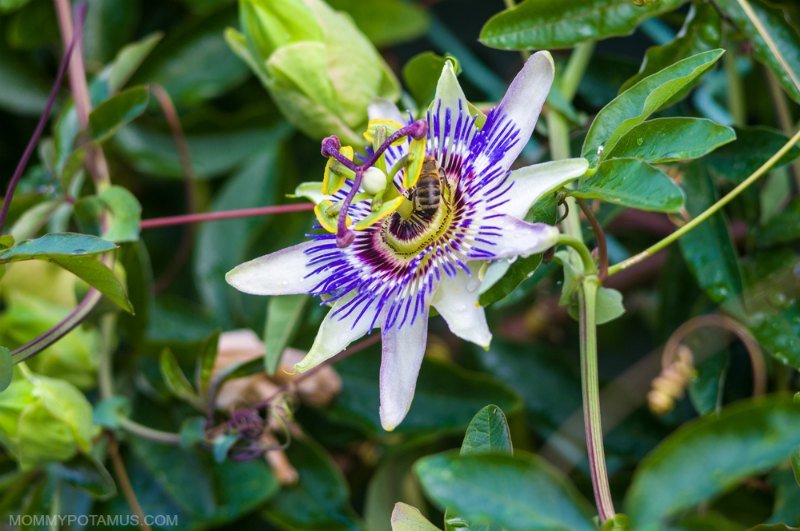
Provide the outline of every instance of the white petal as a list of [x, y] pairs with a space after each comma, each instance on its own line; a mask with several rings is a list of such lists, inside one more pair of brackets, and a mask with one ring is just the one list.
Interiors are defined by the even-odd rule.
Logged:
[[437, 152], [441, 153], [453, 151], [452, 147], [457, 119], [461, 113], [468, 115], [469, 111], [468, 102], [458, 81], [451, 62], [447, 60], [438, 81], [435, 96], [429, 108], [432, 120], [429, 124], [430, 129], [429, 138], [433, 139]]
[[481, 263], [470, 264], [471, 276], [467, 275], [463, 270], [459, 270], [455, 278], [444, 277], [433, 297], [432, 304], [445, 320], [453, 333], [457, 336], [485, 348], [489, 346], [492, 336], [487, 324], [484, 309], [480, 306], [479, 301], [481, 282], [478, 275]]
[[405, 417], [411, 405], [416, 385], [417, 378], [426, 348], [428, 321], [427, 307], [424, 313], [418, 314], [412, 326], [406, 325], [399, 329], [395, 326], [382, 332], [382, 358], [380, 372], [380, 416], [382, 427], [390, 432], [399, 425]]
[[512, 263], [510, 260], [498, 260], [500, 261], [495, 261], [490, 264], [485, 273], [481, 284], [480, 293], [483, 294], [496, 284], [506, 273], [509, 269]]
[[[504, 170], [510, 168], [530, 138], [554, 78], [554, 65], [552, 57], [548, 51], [539, 51], [530, 57], [512, 82], [499, 106], [499, 112], [512, 122], [518, 130], [517, 141], [503, 155], [500, 164]], [[496, 138], [504, 132], [505, 120], [493, 122], [498, 126], [490, 137]]]
[[305, 251], [316, 244], [312, 240], [255, 259], [239, 265], [226, 274], [226, 281], [237, 289], [243, 292], [258, 295], [283, 295], [308, 293], [312, 289], [321, 281], [321, 274], [308, 276], [314, 270], [307, 265], [308, 259]]
[[543, 223], [529, 223], [507, 215], [503, 215], [490, 220], [491, 224], [497, 227], [501, 237], [494, 239], [496, 245], [484, 249], [494, 255], [491, 259], [498, 259], [520, 257], [525, 257], [542, 252], [555, 245], [559, 232], [557, 228]]
[[368, 107], [368, 116], [369, 120], [384, 119], [388, 119], [403, 124], [407, 122], [408, 118], [402, 114], [394, 103], [388, 99], [379, 97], [372, 100]]
[[498, 207], [497, 210], [511, 216], [522, 219], [537, 200], [550, 192], [559, 188], [568, 182], [584, 175], [588, 167], [588, 160], [581, 158], [574, 158], [542, 163], [522, 168], [511, 172], [509, 177], [514, 183], [507, 195], [508, 202]]
[[[353, 342], [371, 331], [371, 325], [376, 312], [371, 307], [361, 316], [361, 307], [356, 308], [353, 312], [346, 316], [347, 310], [337, 313], [353, 296], [349, 295], [338, 300], [333, 306], [322, 322], [312, 346], [303, 360], [295, 365], [295, 371], [304, 372], [327, 360], [346, 349]], [[376, 320], [375, 326], [382, 324]]]

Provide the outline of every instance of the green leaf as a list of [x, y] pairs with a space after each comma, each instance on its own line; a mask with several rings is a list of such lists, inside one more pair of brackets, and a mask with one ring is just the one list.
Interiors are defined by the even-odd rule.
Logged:
[[216, 463], [223, 463], [227, 458], [228, 453], [233, 446], [240, 440], [240, 436], [237, 434], [221, 434], [215, 438], [212, 444], [212, 453]]
[[596, 165], [602, 156], [597, 152], [602, 148], [606, 151], [611, 151], [618, 140], [634, 127], [645, 120], [653, 113], [672, 101], [674, 96], [690, 86], [722, 56], [724, 50], [717, 49], [697, 54], [681, 60], [662, 70], [645, 78], [622, 93], [609, 103], [598, 113], [587, 134], [582, 150], [582, 155], [589, 160], [592, 165]]
[[90, 454], [79, 454], [66, 462], [51, 465], [59, 477], [68, 484], [86, 491], [95, 499], [108, 499], [116, 495], [117, 491], [115, 483], [109, 472], [102, 463]]
[[207, 441], [205, 436], [207, 419], [203, 417], [192, 417], [187, 419], [181, 424], [180, 435], [180, 446], [183, 448], [190, 448], [198, 444]]
[[456, 74], [460, 73], [460, 65], [454, 57], [448, 55], [441, 56], [433, 52], [423, 52], [410, 59], [403, 68], [402, 77], [405, 84], [420, 109], [425, 109], [434, 98], [438, 81], [445, 64], [448, 60], [453, 63]]
[[651, 47], [647, 50], [639, 72], [624, 83], [620, 89], [620, 93], [646, 77], [678, 61], [683, 58], [719, 47], [721, 40], [721, 25], [720, 18], [714, 5], [710, 2], [692, 4], [682, 27], [677, 37], [663, 45]]
[[419, 509], [401, 502], [397, 502], [391, 516], [391, 525], [392, 531], [438, 531], [438, 528], [423, 516]]
[[140, 2], [136, 0], [107, 0], [94, 3], [87, 12], [84, 30], [84, 51], [85, 59], [88, 64], [106, 64], [114, 58], [114, 54], [122, 47], [133, 39], [140, 19]]
[[0, 252], [0, 263], [7, 263], [24, 260], [39, 259], [72, 258], [105, 253], [116, 249], [116, 245], [101, 238], [89, 235], [72, 233], [50, 233], [37, 239], [21, 242], [13, 247]]
[[106, 188], [101, 191], [97, 198], [107, 207], [107, 227], [102, 236], [104, 239], [115, 242], [131, 242], [139, 239], [142, 207], [134, 195], [124, 187], [114, 185]]
[[0, 108], [21, 115], [36, 116], [40, 115], [46, 103], [48, 96], [47, 82], [30, 62], [4, 48], [0, 48], [0, 79], [4, 80], [0, 88]]
[[[515, 411], [520, 405], [518, 396], [499, 382], [484, 374], [464, 370], [450, 363], [426, 359], [423, 363], [416, 386], [415, 397], [407, 417], [393, 433], [444, 431], [461, 431], [466, 427], [476, 411], [488, 403], [495, 403], [505, 411]], [[380, 357], [367, 350], [339, 362], [336, 367], [343, 381], [342, 391], [334, 406], [333, 413], [344, 422], [360, 425], [372, 433], [386, 435], [380, 424], [378, 413], [379, 403], [377, 377], [379, 370]]]
[[[246, 218], [220, 221], [203, 225], [198, 231], [194, 256], [194, 277], [202, 299], [223, 328], [231, 328], [233, 324], [233, 310], [243, 307], [238, 301], [242, 299], [241, 295], [232, 291], [224, 279], [225, 273], [248, 258], [248, 246], [251, 242], [251, 235], [272, 220], [264, 217]], [[273, 143], [234, 174], [217, 193], [211, 206], [212, 212], [237, 208], [245, 208], [277, 203], [281, 172], [284, 165], [279, 149], [282, 145]], [[260, 249], [259, 255], [266, 251]], [[261, 306], [263, 312], [263, 300]]]
[[[279, 483], [263, 458], [245, 462], [233, 462], [215, 463], [207, 450], [189, 450], [174, 446], [151, 442], [138, 438], [132, 438], [129, 444], [130, 451], [125, 453], [125, 465], [144, 513], [151, 515], [176, 515], [180, 528], [209, 528], [238, 519], [258, 508], [278, 492]], [[109, 514], [126, 514], [129, 509], [123, 497], [117, 495], [108, 507]]]
[[692, 118], [657, 118], [637, 125], [620, 138], [616, 145], [604, 155], [606, 159], [619, 158], [637, 158], [652, 164], [658, 164], [699, 158], [723, 145], [735, 140], [736, 136], [732, 128], [720, 125], [708, 119]]
[[441, 509], [452, 507], [472, 524], [477, 525], [497, 524], [509, 529], [569, 529], [573, 531], [597, 529], [592, 522], [593, 511], [573, 486], [560, 476], [538, 457], [525, 453], [514, 455], [484, 454], [460, 456], [455, 452], [448, 452], [420, 459], [415, 466], [415, 471], [428, 497]]
[[107, 252], [116, 248], [114, 244], [98, 237], [83, 234], [65, 233], [51, 233], [34, 240], [25, 241], [0, 253], [0, 263], [6, 263], [32, 259], [50, 261], [71, 272], [104, 295], [127, 312], [134, 313], [124, 288], [111, 269], [96, 259], [95, 255]]
[[97, 425], [114, 430], [120, 429], [120, 419], [129, 417], [132, 407], [129, 399], [121, 396], [115, 396], [110, 398], [103, 400], [95, 405], [92, 416], [92, 422]]
[[598, 199], [610, 203], [642, 210], [666, 212], [677, 212], [683, 207], [684, 195], [681, 189], [664, 173], [642, 160], [631, 158], [616, 158], [601, 162], [595, 175], [587, 178], [570, 194], [576, 197], [588, 199]]
[[400, 0], [374, 0], [370, 2], [365, 2], [361, 0], [331, 0], [327, 2], [335, 9], [346, 11], [352, 17], [359, 28], [377, 47], [381, 47], [393, 45], [420, 37], [425, 33], [429, 24], [429, 19], [425, 11], [419, 6]]
[[[280, 142], [292, 130], [287, 124], [281, 123], [272, 127], [252, 127], [241, 129], [187, 135], [187, 141], [192, 158], [192, 165], [197, 179], [208, 179], [220, 176], [240, 167], [263, 150], [265, 146], [270, 146]], [[149, 175], [180, 179], [185, 178], [172, 135], [133, 125], [129, 125], [118, 132], [113, 141], [123, 156], [136, 170]]]
[[786, 207], [772, 218], [769, 221], [766, 225], [757, 230], [756, 237], [756, 242], [759, 246], [764, 247], [771, 246], [776, 244], [787, 243], [800, 239], [800, 198], [794, 198]]
[[670, 516], [710, 499], [726, 491], [750, 475], [761, 472], [784, 461], [800, 444], [800, 432], [796, 428], [800, 420], [800, 405], [794, 404], [789, 396], [774, 396], [758, 400], [739, 403], [724, 409], [719, 415], [701, 418], [685, 425], [659, 445], [640, 465], [636, 471], [625, 501], [625, 508], [634, 529], [650, 529], [664, 523]]
[[783, 87], [792, 99], [800, 103], [800, 56], [797, 52], [800, 47], [800, 34], [787, 19], [783, 11], [756, 0], [721, 0], [720, 4], [726, 13], [754, 44], [756, 57], [773, 71]]
[[479, 411], [472, 419], [467, 429], [460, 451], [460, 455], [468, 455], [484, 453], [505, 453], [511, 455], [513, 451], [509, 428], [505, 415], [501, 409], [494, 405], [488, 405]]
[[0, 346], [0, 392], [4, 391], [10, 385], [13, 375], [13, 362], [10, 351], [8, 348]]
[[138, 69], [150, 53], [164, 36], [160, 33], [156, 32], [141, 39], [141, 40], [130, 43], [120, 49], [113, 61], [103, 72], [103, 77], [107, 76], [110, 90], [115, 92], [121, 89]]
[[526, 50], [540, 48], [562, 48], [571, 47], [579, 43], [629, 34], [645, 19], [674, 9], [683, 4], [685, 0], [663, 0], [640, 6], [631, 1], [607, 0], [572, 0], [568, 2], [558, 2], [547, 0], [528, 0], [492, 17], [484, 26], [480, 35], [480, 42], [491, 47], [510, 50]]
[[197, 367], [196, 377], [198, 390], [201, 397], [206, 396], [214, 373], [214, 368], [219, 350], [219, 341], [220, 331], [215, 331], [207, 340], [202, 347], [200, 355], [200, 361]]
[[[718, 212], [679, 240], [679, 244], [685, 260], [700, 286], [713, 302], [720, 303], [739, 296], [742, 292], [742, 281], [735, 249], [728, 232], [726, 216], [722, 212]], [[698, 215], [716, 201], [716, 193], [708, 173], [700, 163], [693, 163], [686, 168], [684, 175], [684, 183], [687, 193], [687, 209], [692, 216]]]
[[93, 109], [89, 117], [89, 127], [91, 132], [92, 140], [97, 143], [104, 142], [113, 136], [120, 128], [134, 120], [146, 110], [149, 102], [149, 92], [146, 87], [141, 86], [128, 89], [113, 96]]
[[295, 439], [286, 451], [287, 458], [299, 472], [299, 481], [292, 485], [286, 486], [264, 506], [263, 514], [266, 519], [282, 529], [324, 529], [355, 530], [360, 529], [355, 512], [349, 504], [349, 488], [340, 470], [320, 445], [305, 437], [300, 439]]
[[233, 11], [227, 9], [204, 18], [191, 20], [170, 33], [156, 48], [154, 53], [150, 55], [133, 78], [132, 82], [138, 84], [156, 83], [164, 87], [177, 106], [194, 105], [219, 95], [241, 83], [247, 76], [247, 67], [236, 59], [224, 41], [223, 32], [225, 28], [236, 24], [236, 17]]
[[[600, 286], [597, 291], [596, 298], [596, 324], [601, 325], [612, 321], [625, 314], [622, 293], [617, 290]], [[578, 312], [577, 303], [573, 298], [568, 309], [569, 313], [574, 319], [578, 320]]]
[[628, 516], [624, 514], [617, 513], [612, 517], [605, 521], [600, 528], [600, 531], [632, 531], [633, 529], [630, 524]]
[[197, 396], [195, 391], [190, 382], [184, 373], [174, 355], [169, 349], [165, 349], [161, 354], [160, 359], [160, 367], [162, 376], [167, 387], [174, 396], [191, 403], [197, 403]]
[[[754, 172], [786, 143], [790, 139], [777, 131], [764, 127], [735, 128], [736, 137], [735, 141], [725, 145], [708, 155], [703, 162], [708, 165], [714, 175], [737, 184]], [[773, 168], [778, 168], [800, 157], [800, 148], [794, 146], [782, 157], [778, 161]]]
[[19, 9], [27, 4], [31, 0], [0, 0], [0, 13], [8, 13]]
[[288, 295], [271, 297], [268, 303], [264, 337], [265, 352], [264, 363], [266, 371], [270, 374], [274, 374], [279, 366], [284, 351], [289, 344], [301, 323], [304, 308], [309, 299], [308, 295]]

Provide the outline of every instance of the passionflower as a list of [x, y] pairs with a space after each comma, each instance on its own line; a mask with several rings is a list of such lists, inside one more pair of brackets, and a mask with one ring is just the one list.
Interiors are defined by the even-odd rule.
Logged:
[[[408, 413], [426, 346], [429, 307], [435, 308], [455, 335], [488, 349], [492, 337], [478, 296], [514, 259], [542, 252], [555, 245], [559, 231], [553, 226], [523, 220], [533, 204], [545, 194], [586, 173], [587, 161], [576, 158], [509, 170], [530, 137], [553, 80], [554, 66], [549, 52], [537, 52], [525, 64], [502, 99], [485, 117], [467, 103], [451, 64], [445, 64], [420, 139], [418, 123], [407, 120], [386, 101], [370, 105], [370, 128], [364, 136], [372, 139], [374, 123], [410, 131], [408, 139], [390, 135], [377, 152], [367, 151], [369, 160], [384, 156], [384, 168], [401, 168], [387, 179], [395, 200], [381, 194], [381, 207], [376, 209], [375, 180], [364, 189], [363, 171], [355, 180], [340, 179], [331, 195], [317, 198], [320, 224], [335, 233], [311, 234], [311, 240], [241, 264], [227, 274], [227, 281], [242, 292], [262, 295], [313, 294], [331, 306], [306, 357], [295, 368], [305, 372], [344, 350], [350, 343], [377, 328], [381, 328], [380, 417], [384, 429], [393, 430]], [[352, 151], [323, 141], [323, 154], [334, 155], [345, 164], [354, 159]], [[338, 216], [338, 227], [326, 222], [325, 213]], [[348, 174], [340, 167], [339, 176]], [[440, 179], [430, 177], [433, 170]]]

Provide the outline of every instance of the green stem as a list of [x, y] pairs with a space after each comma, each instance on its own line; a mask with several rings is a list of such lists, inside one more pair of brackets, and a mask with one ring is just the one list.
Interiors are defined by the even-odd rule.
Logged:
[[590, 472], [597, 509], [601, 523], [613, 517], [615, 513], [609, 484], [603, 444], [603, 436], [600, 407], [596, 325], [596, 295], [600, 283], [596, 275], [587, 275], [583, 280], [578, 294], [580, 338], [580, 361], [581, 365], [584, 423]]
[[727, 93], [728, 107], [733, 120], [733, 125], [740, 127], [744, 126], [746, 121], [746, 115], [743, 83], [736, 64], [736, 54], [730, 49], [723, 55], [723, 62], [727, 80]]
[[759, 168], [727, 194], [699, 215], [677, 230], [645, 250], [609, 268], [608, 275], [611, 276], [636, 264], [651, 256], [674, 242], [720, 210], [756, 181], [769, 170], [796, 144], [800, 141], [800, 130], [789, 141]]
[[[594, 50], [594, 43], [584, 43], [575, 47], [560, 79], [559, 88], [567, 101], [571, 101], [575, 94]], [[562, 160], [570, 157], [570, 133], [568, 123], [560, 113], [550, 109], [547, 114], [548, 135], [552, 160]], [[568, 211], [563, 223], [564, 232], [572, 236], [582, 240], [582, 234], [577, 206], [573, 197], [567, 197], [565, 203]]]
[[587, 275], [595, 275], [597, 272], [597, 268], [591, 253], [582, 240], [566, 234], [560, 234], [557, 240], [557, 245], [564, 245], [569, 247], [576, 251], [582, 262], [584, 273]]

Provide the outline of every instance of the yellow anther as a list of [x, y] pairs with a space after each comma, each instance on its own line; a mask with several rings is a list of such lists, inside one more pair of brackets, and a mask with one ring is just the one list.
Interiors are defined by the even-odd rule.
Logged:
[[[339, 210], [335, 208], [331, 208], [336, 206], [331, 200], [324, 200], [314, 207], [314, 213], [322, 227], [329, 232], [333, 233], [337, 233], [338, 227]], [[345, 225], [349, 227], [352, 223], [352, 220], [348, 214]]]
[[[375, 119], [369, 121], [367, 129], [363, 134], [364, 138], [370, 143], [374, 143], [379, 128], [383, 128], [386, 138], [405, 126], [395, 121], [387, 119]], [[393, 146], [402, 146], [406, 141], [406, 137], [402, 137], [390, 144]]]
[[[353, 171], [347, 168], [334, 158], [330, 157], [325, 167], [322, 185], [322, 193], [326, 195], [331, 195], [337, 192], [344, 184], [346, 179], [353, 179], [355, 175]], [[348, 146], [342, 146], [338, 152], [346, 158], [352, 161], [354, 157], [354, 151], [352, 147]]]

